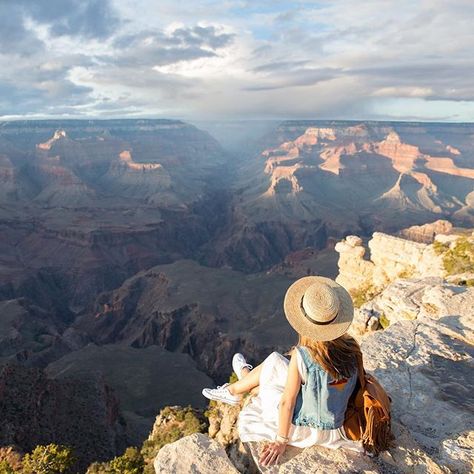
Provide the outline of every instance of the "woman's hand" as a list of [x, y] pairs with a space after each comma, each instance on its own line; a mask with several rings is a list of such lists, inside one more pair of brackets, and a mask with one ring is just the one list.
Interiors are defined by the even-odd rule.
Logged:
[[273, 464], [278, 463], [282, 454], [283, 454], [286, 449], [286, 443], [283, 443], [275, 441], [275, 442], [266, 443], [263, 447], [260, 453], [260, 457], [259, 462], [262, 466], [269, 466]]

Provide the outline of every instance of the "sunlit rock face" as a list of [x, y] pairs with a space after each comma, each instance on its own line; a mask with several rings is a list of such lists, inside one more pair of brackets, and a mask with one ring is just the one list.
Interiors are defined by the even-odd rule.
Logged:
[[330, 225], [348, 230], [363, 230], [363, 225], [378, 226], [379, 230], [395, 231], [407, 226], [448, 215], [459, 222], [473, 223], [472, 193], [474, 189], [474, 164], [471, 151], [474, 145], [473, 126], [469, 124], [414, 124], [371, 122], [364, 123], [312, 121], [284, 122], [265, 138], [259, 161], [261, 167], [254, 166], [255, 175], [241, 177], [243, 193], [240, 200], [242, 212], [252, 220], [268, 220], [277, 214], [299, 222], [318, 216]]
[[336, 244], [335, 249], [339, 254], [339, 274], [336, 281], [349, 290], [357, 290], [365, 287], [382, 288], [399, 277], [407, 277], [428, 275], [433, 276], [446, 276], [441, 256], [437, 255], [432, 245], [416, 242], [382, 233], [376, 231], [367, 244], [371, 254], [366, 256], [367, 250], [360, 238], [356, 236], [349, 236]]
[[419, 242], [424, 243], [432, 243], [437, 235], [448, 234], [453, 230], [453, 225], [449, 221], [445, 220], [437, 220], [437, 221], [418, 226], [412, 226], [406, 229], [402, 229], [399, 233], [400, 236], [406, 238], [410, 240]]

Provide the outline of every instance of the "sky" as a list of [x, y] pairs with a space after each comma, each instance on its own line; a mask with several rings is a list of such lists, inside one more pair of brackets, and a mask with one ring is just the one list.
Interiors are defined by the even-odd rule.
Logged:
[[303, 1], [254, 0], [0, 0], [0, 120], [31, 118], [177, 118], [187, 120], [314, 119], [474, 121], [474, 0], [359, 0]]

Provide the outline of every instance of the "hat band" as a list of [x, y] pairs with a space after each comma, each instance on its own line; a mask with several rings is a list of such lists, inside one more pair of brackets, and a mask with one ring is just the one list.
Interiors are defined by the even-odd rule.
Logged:
[[300, 307], [304, 316], [311, 322], [318, 325], [326, 325], [330, 324], [337, 318], [338, 314], [338, 311], [336, 314], [331, 320], [323, 322], [319, 321], [316, 320], [310, 317], [306, 312], [303, 305], [303, 296], [301, 299]]

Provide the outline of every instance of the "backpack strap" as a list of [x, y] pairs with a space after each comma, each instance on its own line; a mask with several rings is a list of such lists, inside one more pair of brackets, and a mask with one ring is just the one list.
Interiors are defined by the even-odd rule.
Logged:
[[363, 356], [361, 351], [359, 350], [356, 354], [358, 376], [358, 378], [361, 389], [365, 389], [366, 382], [365, 375], [365, 370], [363, 364]]

